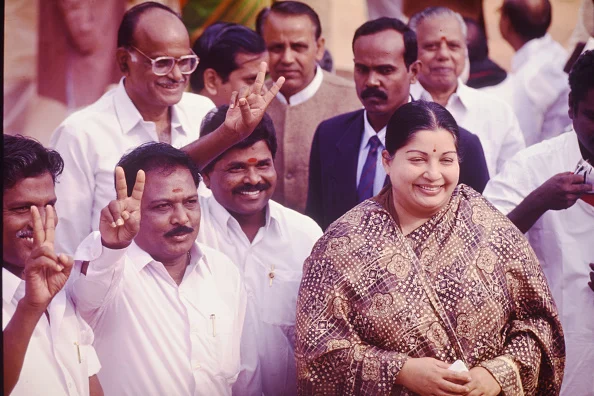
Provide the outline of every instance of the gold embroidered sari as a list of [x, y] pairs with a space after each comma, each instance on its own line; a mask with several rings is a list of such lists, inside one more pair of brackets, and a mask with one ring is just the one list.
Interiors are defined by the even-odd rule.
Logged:
[[298, 300], [296, 330], [296, 353], [299, 393], [321, 395], [408, 395], [413, 393], [395, 383], [395, 378], [408, 358], [431, 357], [450, 363], [460, 358], [470, 368], [479, 365], [487, 369], [499, 383], [505, 395], [551, 395], [559, 393], [565, 360], [563, 335], [556, 308], [538, 261], [525, 238], [508, 219], [471, 188], [461, 185], [456, 188], [447, 206], [407, 236], [403, 235], [395, 218], [391, 189], [387, 187], [374, 199], [364, 201], [330, 226], [306, 260]]

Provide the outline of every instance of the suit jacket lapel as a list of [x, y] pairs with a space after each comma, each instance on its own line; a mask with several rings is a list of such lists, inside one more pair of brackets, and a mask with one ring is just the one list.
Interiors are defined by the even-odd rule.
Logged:
[[363, 134], [364, 122], [364, 110], [360, 110], [351, 123], [345, 126], [344, 132], [336, 144], [336, 154], [333, 165], [334, 169], [332, 173], [335, 180], [335, 196], [341, 198], [337, 201], [343, 203], [350, 209], [357, 204], [357, 191], [356, 187], [357, 183], [357, 166], [361, 139]]

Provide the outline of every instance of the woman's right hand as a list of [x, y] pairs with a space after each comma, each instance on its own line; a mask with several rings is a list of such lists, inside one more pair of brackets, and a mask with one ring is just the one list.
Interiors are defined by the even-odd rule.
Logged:
[[465, 372], [460, 373], [449, 370], [449, 364], [433, 358], [426, 357], [424, 358], [409, 358], [403, 366], [396, 378], [396, 383], [420, 395], [432, 395], [441, 396], [464, 395], [470, 391], [466, 385], [471, 379], [469, 374]]

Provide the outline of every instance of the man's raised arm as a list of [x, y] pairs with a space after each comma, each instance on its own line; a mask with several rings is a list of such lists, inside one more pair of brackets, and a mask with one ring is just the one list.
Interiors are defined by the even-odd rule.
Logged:
[[521, 232], [526, 233], [543, 214], [549, 210], [561, 210], [566, 209], [574, 205], [581, 195], [591, 190], [591, 186], [583, 183], [583, 177], [569, 172], [558, 174], [552, 177], [531, 193], [514, 209], [507, 216]]
[[227, 149], [250, 135], [262, 119], [267, 108], [279, 91], [285, 81], [284, 77], [280, 77], [268, 91], [264, 87], [264, 82], [267, 66], [266, 62], [262, 62], [255, 83], [250, 87], [243, 86], [239, 92], [233, 91], [225, 121], [217, 130], [189, 144], [182, 148], [201, 169]]

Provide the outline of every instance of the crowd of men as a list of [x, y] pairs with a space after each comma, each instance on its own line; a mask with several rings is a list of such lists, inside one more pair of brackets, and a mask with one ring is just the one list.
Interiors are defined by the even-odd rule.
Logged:
[[[443, 7], [427, 8], [406, 22], [385, 16], [360, 25], [353, 37], [354, 83], [320, 68], [325, 51], [322, 27], [315, 11], [300, 1], [278, 1], [258, 15], [256, 32], [237, 24], [214, 23], [192, 44], [180, 16], [160, 3], [145, 2], [127, 11], [119, 27], [115, 59], [124, 78], [95, 103], [69, 116], [54, 132], [48, 149], [28, 138], [3, 135], [3, 329], [4, 394], [131, 395], [296, 395], [296, 371], [294, 353], [295, 310], [304, 261], [326, 227], [359, 203], [377, 194], [387, 182], [381, 159], [389, 118], [402, 105], [418, 99], [439, 102], [453, 115], [460, 127], [460, 181], [480, 192], [526, 234], [546, 274], [564, 329], [567, 359], [562, 394], [594, 395], [594, 190], [594, 51], [584, 51], [567, 74], [563, 70], [569, 54], [547, 34], [551, 19], [550, 0], [504, 0], [499, 28], [515, 51], [510, 72], [502, 83], [477, 90], [464, 83], [468, 59], [467, 26], [460, 14]], [[575, 175], [578, 162], [587, 171]]]

